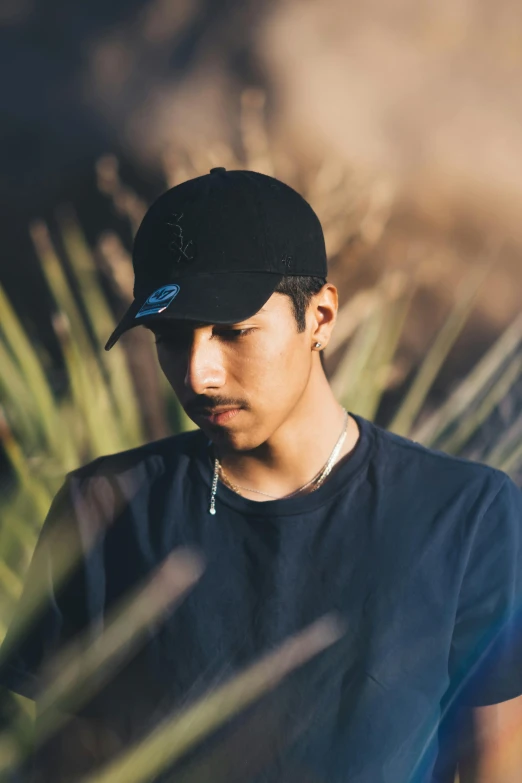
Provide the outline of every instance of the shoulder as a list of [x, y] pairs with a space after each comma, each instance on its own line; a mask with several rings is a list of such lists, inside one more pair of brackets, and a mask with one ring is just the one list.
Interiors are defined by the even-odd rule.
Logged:
[[419, 493], [431, 490], [441, 493], [441, 500], [446, 493], [463, 493], [472, 498], [480, 499], [487, 505], [507, 486], [512, 486], [516, 493], [518, 489], [503, 471], [483, 463], [452, 455], [423, 445], [406, 437], [397, 435], [374, 424], [370, 424], [374, 441], [374, 458], [379, 465], [381, 470], [385, 471], [390, 479], [399, 483], [407, 482], [410, 486], [416, 487]]
[[150, 503], [161, 503], [175, 485], [181, 492], [191, 474], [193, 462], [205, 453], [207, 439], [201, 431], [197, 430], [151, 442], [129, 450], [102, 456], [68, 473], [60, 489], [54, 499], [45, 524], [47, 528], [53, 527], [59, 519], [64, 519], [66, 525], [72, 524], [74, 529], [82, 530], [83, 539], [113, 526], [114, 521], [134, 512], [139, 519], [144, 518], [144, 510], [150, 510]]
[[158, 440], [124, 451], [102, 456], [68, 473], [67, 478], [70, 483], [82, 483], [91, 479], [104, 479], [117, 478], [122, 476], [140, 474], [152, 477], [167, 471], [172, 472], [181, 469], [205, 449], [206, 438], [200, 430], [196, 430]]

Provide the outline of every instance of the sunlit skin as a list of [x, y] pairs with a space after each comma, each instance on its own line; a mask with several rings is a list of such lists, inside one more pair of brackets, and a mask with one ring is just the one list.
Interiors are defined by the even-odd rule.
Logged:
[[[291, 493], [312, 478], [326, 462], [343, 428], [344, 411], [336, 400], [327, 381], [315, 343], [327, 344], [335, 322], [338, 304], [337, 290], [332, 284], [326, 285], [313, 297], [307, 311], [305, 331], [299, 333], [289, 296], [275, 293], [255, 315], [238, 324], [220, 325], [175, 322], [170, 326], [155, 329], [158, 357], [162, 369], [186, 412], [212, 441], [228, 477], [236, 483], [278, 497]], [[340, 459], [352, 450], [358, 438], [358, 427], [350, 416], [347, 435]], [[263, 502], [263, 495], [242, 491], [243, 496]]]
[[460, 783], [519, 783], [522, 779], [522, 696], [497, 704], [462, 711], [459, 756]]

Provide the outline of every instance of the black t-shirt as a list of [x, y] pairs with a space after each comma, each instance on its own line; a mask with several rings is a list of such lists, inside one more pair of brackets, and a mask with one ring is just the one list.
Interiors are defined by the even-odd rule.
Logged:
[[[344, 619], [345, 636], [289, 676], [282, 685], [198, 750], [207, 763], [205, 780], [265, 783], [420, 783], [450, 780], [453, 761], [451, 721], [455, 705], [481, 706], [522, 695], [522, 493], [501, 471], [430, 450], [354, 416], [361, 432], [356, 447], [320, 489], [306, 496], [263, 502], [248, 501], [219, 483], [215, 517], [208, 512], [213, 469], [208, 442], [202, 432], [188, 433], [100, 459], [69, 474], [49, 513], [37, 549], [47, 557], [52, 600], [30, 633], [8, 655], [0, 671], [0, 681], [10, 689], [35, 697], [40, 662], [86, 627], [95, 638], [110, 607], [150, 573], [175, 547], [191, 545], [204, 554], [206, 569], [194, 589], [148, 637], [142, 649], [84, 710], [86, 715], [102, 715], [129, 742], [136, 741], [176, 707], [196, 699], [326, 613], [334, 611]], [[69, 519], [86, 554], [60, 590], [53, 589], [54, 549], [46, 543], [57, 519]], [[194, 750], [177, 769], [182, 771], [199, 760]], [[219, 756], [219, 741], [228, 750]], [[209, 772], [213, 757], [220, 763]]]

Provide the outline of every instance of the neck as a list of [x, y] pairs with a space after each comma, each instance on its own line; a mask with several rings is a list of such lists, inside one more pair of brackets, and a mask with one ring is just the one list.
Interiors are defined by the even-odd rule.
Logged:
[[[344, 410], [335, 398], [321, 367], [321, 372], [311, 377], [305, 393], [295, 406], [291, 414], [269, 439], [258, 447], [248, 452], [224, 451], [218, 455], [228, 478], [236, 484], [266, 493], [275, 497], [282, 497], [293, 492], [311, 479], [323, 468], [343, 430], [346, 418]], [[349, 416], [346, 436], [338, 461], [352, 451], [359, 435], [357, 426], [353, 418]], [[241, 495], [260, 502], [267, 497], [241, 490]]]

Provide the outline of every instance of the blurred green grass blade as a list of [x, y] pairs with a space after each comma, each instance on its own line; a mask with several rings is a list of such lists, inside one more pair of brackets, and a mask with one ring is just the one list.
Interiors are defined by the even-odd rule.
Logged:
[[68, 281], [50, 237], [47, 227], [41, 220], [31, 225], [30, 230], [32, 240], [50, 290], [57, 306], [58, 310], [65, 313], [71, 326], [71, 330], [82, 354], [87, 358], [91, 358], [94, 354], [92, 343], [79, 308], [76, 302]]
[[27, 629], [44, 606], [49, 597], [49, 551], [52, 551], [52, 575], [53, 585], [57, 590], [64, 580], [71, 572], [82, 556], [83, 548], [77, 532], [67, 517], [55, 521], [52, 527], [48, 528], [45, 540], [45, 545], [35, 548], [33, 543], [29, 570], [24, 574], [24, 585], [23, 606], [16, 605], [14, 613], [10, 620], [10, 631], [8, 640], [0, 650], [0, 658], [8, 657], [20, 636]]
[[4, 407], [10, 424], [19, 434], [27, 449], [34, 450], [37, 446], [42, 444], [39, 421], [33, 398], [17, 364], [13, 359], [0, 334], [0, 402]]
[[61, 346], [69, 380], [71, 392], [76, 411], [82, 415], [84, 436], [80, 445], [82, 452], [82, 462], [102, 455], [116, 452], [125, 449], [125, 440], [120, 437], [118, 426], [106, 387], [97, 373], [93, 372], [93, 355], [86, 357], [80, 351], [79, 346], [71, 332], [68, 320], [62, 312], [53, 316], [53, 326]]
[[441, 440], [439, 449], [456, 455], [485, 421], [499, 403], [505, 398], [516, 381], [522, 376], [522, 355], [515, 355], [508, 364], [497, 381], [480, 402], [476, 409], [470, 411], [462, 417], [455, 430], [448, 436]]
[[[21, 586], [28, 562], [35, 546], [37, 535], [36, 527], [30, 525], [26, 517], [16, 513], [16, 504], [3, 502], [0, 506], [0, 563], [10, 570], [19, 581]], [[0, 592], [0, 618], [5, 618], [10, 615], [15, 595], [13, 591], [8, 592], [10, 586], [14, 588], [15, 583], [10, 580], [9, 574], [4, 575], [10, 581], [10, 585], [6, 585], [6, 590]], [[32, 517], [36, 517], [34, 511]]]
[[424, 358], [410, 387], [396, 414], [387, 428], [397, 434], [405, 436], [411, 432], [414, 423], [443, 364], [465, 325], [472, 310], [478, 295], [490, 270], [491, 264], [487, 265], [476, 272], [467, 280], [458, 293], [456, 303], [451, 313], [437, 335], [431, 347]]
[[170, 764], [174, 763], [206, 737], [264, 694], [273, 689], [291, 672], [340, 639], [343, 632], [333, 616], [325, 616], [282, 644], [279, 648], [269, 653], [224, 685], [218, 687], [191, 706], [178, 713], [155, 729], [141, 742], [107, 765], [105, 769], [83, 778], [80, 783], [114, 783], [119, 780], [128, 783], [142, 783], [153, 780]]
[[52, 497], [43, 484], [31, 473], [26, 459], [8, 424], [1, 407], [0, 408], [0, 441], [9, 462], [21, 486], [33, 502], [37, 513], [44, 517], [47, 512], [51, 502]]
[[38, 412], [38, 423], [47, 447], [54, 457], [61, 460], [65, 471], [72, 469], [77, 466], [77, 456], [67, 432], [61, 425], [60, 413], [39, 359], [3, 290], [0, 285], [0, 324], [5, 341], [20, 367], [27, 386], [31, 393], [35, 408]]
[[[1, 530], [2, 536], [6, 535], [15, 541], [17, 546], [22, 548], [26, 552], [28, 557], [31, 555], [35, 545], [36, 537], [42, 523], [41, 518], [36, 525], [35, 520], [34, 509], [32, 503], [28, 503], [28, 496], [17, 491], [13, 498], [0, 503], [0, 510]], [[8, 552], [9, 547], [5, 540], [1, 549], [2, 553]]]
[[522, 438], [514, 447], [512, 451], [500, 462], [499, 468], [515, 479], [515, 473], [519, 470], [522, 463]]
[[1, 589], [5, 590], [13, 600], [17, 600], [21, 594], [22, 588], [22, 581], [19, 577], [8, 565], [5, 560], [0, 558], [0, 581]]
[[15, 768], [18, 763], [19, 753], [19, 742], [16, 737], [8, 736], [0, 736], [0, 779], [1, 783], [12, 783], [17, 780]]
[[405, 293], [407, 278], [401, 274], [393, 273], [382, 281], [378, 295], [378, 303], [374, 300], [366, 318], [358, 328], [340, 362], [331, 382], [332, 389], [338, 400], [349, 410], [355, 411], [368, 418], [373, 418], [385, 388], [394, 355], [411, 299], [413, 289]]
[[378, 306], [382, 305], [382, 295], [380, 291], [376, 289], [369, 289], [357, 293], [345, 304], [340, 308], [337, 316], [336, 323], [327, 347], [328, 354], [333, 354], [345, 342], [350, 339], [362, 322], [368, 319]]
[[413, 292], [409, 292], [395, 301], [389, 303], [385, 306], [381, 323], [380, 336], [366, 368], [360, 379], [358, 399], [356, 411], [361, 411], [361, 415], [370, 420], [374, 419], [388, 382], [393, 364], [393, 360], [411, 303]]
[[85, 638], [77, 639], [50, 664], [47, 675], [51, 680], [38, 701], [40, 714], [43, 718], [45, 737], [49, 735], [49, 725], [45, 719], [46, 711], [58, 708], [65, 702], [68, 709], [78, 707], [109, 679], [115, 668], [128, 658], [142, 642], [151, 627], [165, 612], [170, 610], [185, 597], [186, 593], [193, 588], [203, 572], [203, 561], [197, 553], [189, 549], [177, 549], [165, 558], [145, 584], [137, 586], [105, 619], [104, 632], [90, 644], [86, 644]]
[[506, 359], [522, 345], [522, 315], [519, 315], [504, 331], [492, 346], [462, 381], [444, 404], [440, 407], [422, 424], [413, 432], [412, 437], [419, 442], [429, 446], [435, 444], [443, 433], [461, 416], [473, 407], [500, 370]]
[[[36, 527], [29, 523], [30, 514], [34, 520], [37, 516], [34, 510], [34, 506], [29, 498], [25, 497], [25, 505], [31, 507], [29, 514], [21, 515], [22, 507], [18, 500], [22, 492], [18, 491], [10, 500], [4, 500], [0, 505], [0, 620], [3, 626], [5, 620], [12, 615], [14, 606], [22, 588], [22, 582], [29, 559], [34, 549], [37, 533]], [[0, 645], [3, 639], [3, 631], [0, 635]]]
[[[31, 745], [32, 751], [45, 742], [71, 719], [75, 711], [104, 685], [118, 667], [124, 664], [142, 644], [150, 629], [166, 611], [171, 611], [200, 578], [204, 565], [198, 553], [185, 547], [171, 553], [146, 581], [144, 585], [140, 585], [111, 609], [106, 618], [103, 632], [93, 640], [89, 630], [77, 637], [45, 666], [42, 675], [46, 684], [37, 699], [39, 719]], [[9, 638], [12, 645], [37, 614], [48, 596], [46, 555], [40, 551], [31, 568], [31, 582], [24, 588], [24, 612], [15, 616], [16, 626], [12, 625]], [[67, 520], [63, 520], [66, 524], [54, 528], [51, 534], [52, 540], [47, 542], [54, 554], [55, 577], [58, 585], [75, 566], [79, 556], [78, 541], [67, 524]], [[0, 746], [19, 736], [21, 728], [20, 715], [0, 737]], [[7, 767], [0, 765], [0, 774], [8, 768], [21, 763], [26, 752], [20, 747], [19, 752]], [[1, 654], [6, 655], [5, 644]]]
[[34, 722], [35, 717], [36, 719], [36, 707], [35, 702], [19, 694], [12, 692], [13, 698], [19, 707], [20, 710], [23, 714], [31, 719], [31, 729]]
[[129, 448], [141, 444], [144, 438], [136, 394], [128, 368], [123, 348], [118, 344], [114, 346], [109, 355], [104, 352], [103, 347], [116, 325], [109, 306], [97, 276], [96, 267], [82, 230], [72, 212], [61, 212], [60, 222], [64, 247], [80, 293], [100, 354], [100, 359], [105, 371], [118, 415], [125, 433]]
[[[126, 445], [121, 433], [118, 429], [116, 413], [88, 332], [46, 228], [42, 222], [32, 226], [31, 233], [47, 281], [56, 303], [59, 312], [66, 316], [61, 322], [68, 325], [57, 336], [67, 338], [61, 342], [67, 353], [65, 358], [74, 388], [74, 394], [85, 417], [89, 438], [88, 443], [92, 447], [88, 456], [92, 458], [104, 453], [109, 453], [123, 450]], [[54, 320], [60, 322], [59, 318]]]
[[522, 442], [522, 412], [511, 425], [502, 434], [500, 438], [486, 456], [485, 462], [490, 465], [502, 469], [501, 465], [505, 463]]
[[331, 387], [336, 398], [347, 410], [359, 411], [361, 382], [367, 368], [371, 354], [374, 349], [380, 334], [382, 313], [378, 311], [371, 314], [369, 318], [358, 328], [338, 366], [334, 375], [331, 380]]

